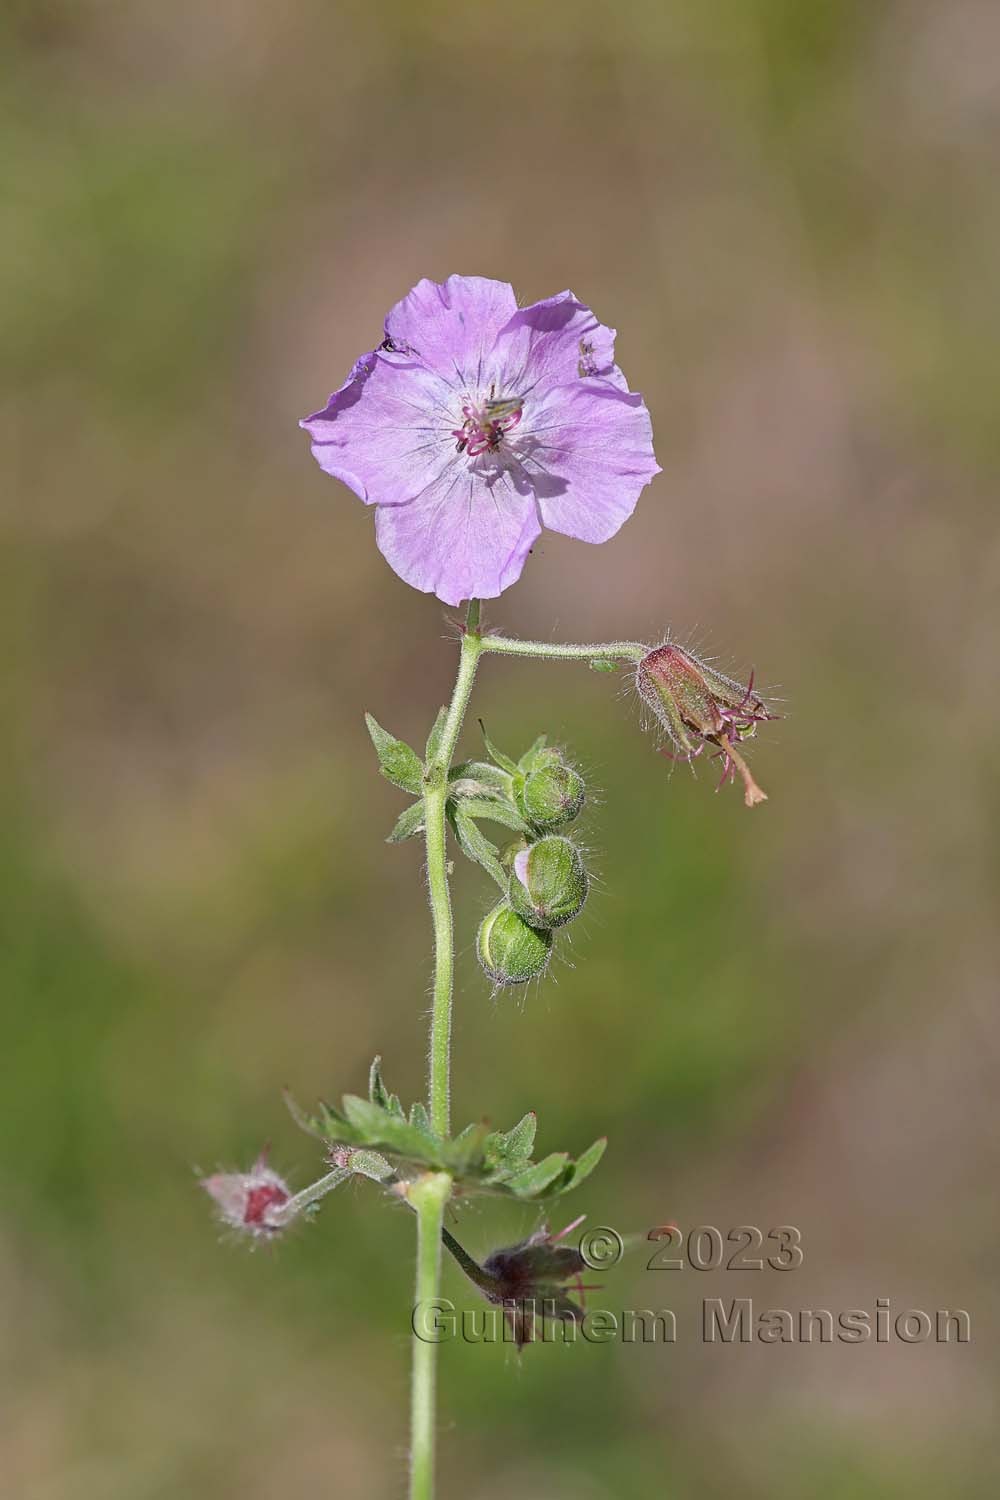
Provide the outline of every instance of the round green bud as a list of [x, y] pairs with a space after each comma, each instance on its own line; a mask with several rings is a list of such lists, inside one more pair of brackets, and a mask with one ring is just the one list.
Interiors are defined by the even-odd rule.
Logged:
[[548, 835], [516, 854], [513, 860], [509, 889], [509, 899], [514, 910], [535, 927], [548, 930], [558, 927], [578, 916], [587, 898], [589, 882], [579, 849], [568, 839], [558, 835]]
[[585, 785], [579, 774], [563, 760], [557, 749], [547, 749], [534, 756], [534, 763], [524, 776], [515, 781], [515, 803], [522, 816], [535, 827], [544, 831], [554, 830], [564, 826], [575, 818], [583, 805], [585, 794]]
[[503, 899], [482, 919], [477, 938], [477, 951], [480, 962], [488, 977], [498, 986], [509, 986], [528, 982], [544, 973], [548, 963], [553, 940], [550, 932], [534, 929]]

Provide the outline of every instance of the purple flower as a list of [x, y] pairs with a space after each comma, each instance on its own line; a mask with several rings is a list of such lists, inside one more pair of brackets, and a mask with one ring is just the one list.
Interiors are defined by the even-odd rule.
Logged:
[[509, 284], [478, 277], [451, 276], [443, 285], [424, 279], [386, 318], [384, 343], [361, 359], [324, 408], [300, 423], [312, 435], [314, 455], [324, 471], [340, 479], [376, 510], [376, 537], [381, 552], [404, 581], [453, 605], [472, 597], [493, 598], [515, 582], [543, 526], [591, 543], [608, 541], [632, 513], [642, 489], [657, 472], [649, 413], [614, 363], [614, 334], [568, 291], [519, 310]]

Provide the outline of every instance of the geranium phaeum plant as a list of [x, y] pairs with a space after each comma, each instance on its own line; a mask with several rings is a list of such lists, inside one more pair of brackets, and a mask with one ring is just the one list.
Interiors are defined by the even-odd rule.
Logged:
[[[433, 927], [434, 959], [427, 1094], [407, 1109], [387, 1087], [376, 1057], [366, 1091], [294, 1116], [323, 1145], [326, 1171], [296, 1195], [261, 1157], [247, 1173], [220, 1173], [203, 1181], [226, 1228], [256, 1240], [278, 1236], [345, 1180], [364, 1178], [414, 1211], [417, 1233], [416, 1310], [436, 1304], [444, 1244], [485, 1298], [503, 1308], [518, 1347], [531, 1341], [538, 1320], [576, 1321], [582, 1310], [584, 1254], [567, 1240], [579, 1219], [557, 1236], [538, 1226], [523, 1241], [474, 1260], [444, 1224], [445, 1208], [484, 1193], [542, 1206], [579, 1186], [596, 1167], [607, 1144], [602, 1137], [575, 1158], [558, 1149], [535, 1159], [535, 1113], [503, 1131], [477, 1120], [456, 1133], [451, 1120], [451, 1033], [454, 955], [448, 840], [497, 887], [477, 931], [476, 952], [494, 993], [542, 978], [566, 927], [580, 914], [591, 890], [584, 853], [572, 829], [586, 802], [585, 782], [571, 758], [542, 735], [516, 756], [486, 740], [478, 754], [456, 762], [456, 752], [480, 660], [491, 654], [579, 662], [603, 671], [632, 668], [638, 693], [671, 744], [673, 758], [691, 761], [707, 747], [722, 763], [722, 784], [740, 775], [748, 807], [764, 801], [741, 751], [771, 715], [750, 679], [745, 688], [673, 642], [654, 646], [627, 640], [578, 645], [519, 640], [483, 630], [480, 600], [498, 596], [516, 581], [543, 527], [592, 543], [607, 542], [631, 515], [643, 490], [658, 472], [648, 411], [615, 362], [614, 333], [569, 291], [519, 309], [508, 283], [454, 275], [440, 285], [424, 279], [390, 312], [378, 346], [360, 357], [325, 407], [303, 421], [320, 467], [375, 508], [376, 542], [404, 581], [452, 606], [466, 602], [454, 691], [435, 718], [421, 753], [392, 734], [369, 713], [366, 722], [383, 775], [410, 797], [388, 839], [423, 838]], [[424, 1337], [414, 1311], [410, 1497], [428, 1500], [434, 1489], [436, 1339]]]

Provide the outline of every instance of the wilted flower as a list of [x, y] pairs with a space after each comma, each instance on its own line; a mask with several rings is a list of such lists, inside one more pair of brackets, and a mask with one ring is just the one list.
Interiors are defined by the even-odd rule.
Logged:
[[[577, 1323], [583, 1316], [582, 1293], [597, 1288], [583, 1284], [580, 1277], [588, 1265], [579, 1249], [561, 1242], [584, 1221], [582, 1215], [554, 1235], [544, 1224], [525, 1240], [493, 1252], [478, 1266], [446, 1229], [443, 1233], [443, 1241], [464, 1271], [492, 1304], [501, 1306], [518, 1348], [534, 1339], [536, 1321], [547, 1319]], [[582, 1301], [574, 1301], [567, 1291], [566, 1282]]]
[[331, 396], [325, 408], [302, 421], [321, 467], [375, 507], [377, 546], [404, 581], [453, 605], [467, 598], [494, 598], [517, 579], [542, 526], [594, 544], [610, 539], [634, 510], [640, 492], [657, 472], [649, 414], [614, 362], [614, 334], [568, 291], [519, 310], [508, 283], [454, 275], [441, 284], [424, 279], [387, 316], [384, 342], [358, 360], [344, 385]]
[[745, 803], [749, 808], [768, 798], [756, 784], [736, 744], [755, 735], [758, 724], [774, 718], [754, 690], [752, 673], [746, 687], [724, 675], [679, 645], [668, 643], [649, 652], [637, 666], [637, 685], [640, 695], [658, 719], [676, 749], [676, 758], [690, 761], [701, 754], [707, 744], [716, 747], [714, 756], [724, 761], [720, 787], [739, 772], [745, 788]]
[[255, 1237], [266, 1237], [276, 1234], [287, 1227], [290, 1218], [283, 1212], [291, 1197], [291, 1191], [282, 1178], [267, 1166], [267, 1152], [263, 1151], [248, 1172], [219, 1174], [200, 1179], [202, 1186], [214, 1200], [220, 1219], [230, 1227]]

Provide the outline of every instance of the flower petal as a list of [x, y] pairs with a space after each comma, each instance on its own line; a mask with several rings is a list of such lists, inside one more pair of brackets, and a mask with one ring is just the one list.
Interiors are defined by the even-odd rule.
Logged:
[[539, 397], [555, 384], [564, 384], [578, 378], [601, 377], [627, 392], [627, 382], [614, 362], [615, 331], [599, 323], [592, 311], [568, 290], [516, 312], [498, 335], [490, 363], [490, 377], [496, 380], [498, 389], [508, 394]]
[[387, 335], [397, 347], [415, 354], [426, 367], [435, 371], [454, 388], [480, 387], [487, 357], [499, 332], [517, 310], [516, 299], [510, 284], [485, 278], [454, 275], [440, 284], [424, 278], [392, 310], [384, 323]]
[[469, 598], [495, 598], [518, 578], [525, 560], [541, 529], [535, 500], [530, 490], [518, 491], [506, 469], [461, 466], [440, 477], [421, 494], [406, 504], [376, 510], [376, 537], [379, 548], [397, 574], [417, 590], [434, 593], [444, 602], [454, 606]]
[[344, 482], [366, 503], [384, 505], [402, 504], [421, 492], [455, 457], [455, 441], [450, 429], [455, 424], [446, 407], [452, 395], [437, 376], [413, 362], [382, 359], [377, 352], [359, 358], [345, 384], [330, 397], [326, 407], [299, 423], [313, 437], [312, 452], [323, 470]]
[[643, 487], [660, 471], [653, 452], [651, 422], [641, 394], [624, 392], [608, 381], [589, 379], [551, 389], [532, 413], [530, 428], [519, 435], [517, 448], [525, 473], [535, 493], [545, 527], [593, 544], [610, 540], [633, 511]]

